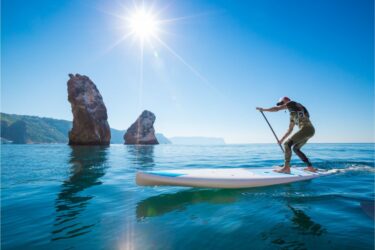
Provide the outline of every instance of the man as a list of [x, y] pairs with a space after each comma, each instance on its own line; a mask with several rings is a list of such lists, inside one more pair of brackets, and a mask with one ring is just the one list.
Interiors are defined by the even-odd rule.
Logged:
[[313, 172], [316, 172], [311, 163], [304, 153], [300, 150], [303, 145], [315, 134], [315, 130], [309, 118], [310, 118], [309, 113], [305, 107], [299, 103], [292, 101], [287, 97], [282, 97], [277, 104], [277, 106], [268, 109], [257, 107], [256, 109], [260, 111], [276, 112], [282, 110], [288, 109], [290, 113], [290, 121], [289, 128], [285, 135], [281, 139], [278, 143], [282, 144], [287, 137], [291, 134], [295, 125], [299, 126], [299, 131], [292, 136], [284, 143], [285, 155], [285, 161], [284, 165], [281, 169], [275, 170], [277, 172], [290, 174], [291, 148], [307, 166], [306, 170]]

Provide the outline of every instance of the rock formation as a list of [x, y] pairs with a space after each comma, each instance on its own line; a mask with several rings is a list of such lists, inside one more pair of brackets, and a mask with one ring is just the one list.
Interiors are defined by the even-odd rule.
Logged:
[[151, 112], [146, 110], [142, 112], [142, 113], [138, 118], [130, 127], [126, 132], [124, 136], [125, 144], [148, 144], [146, 145], [155, 144], [159, 144], [159, 143], [155, 135], [155, 130], [153, 126], [154, 123], [156, 118], [154, 114]]
[[107, 111], [101, 95], [93, 82], [86, 76], [69, 74], [70, 78], [67, 83], [68, 87], [68, 99], [71, 104], [73, 116], [73, 126], [69, 134], [69, 145], [108, 145], [110, 142], [111, 134], [109, 125], [107, 121]]

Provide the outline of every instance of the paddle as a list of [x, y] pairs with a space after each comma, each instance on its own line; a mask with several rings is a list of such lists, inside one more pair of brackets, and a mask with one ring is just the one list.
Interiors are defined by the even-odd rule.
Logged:
[[284, 151], [283, 147], [279, 144], [279, 140], [276, 134], [273, 129], [268, 120], [264, 114], [263, 111], [260, 110], [260, 112], [263, 116], [270, 128], [277, 141], [278, 145], [279, 145], [283, 153], [284, 153]]

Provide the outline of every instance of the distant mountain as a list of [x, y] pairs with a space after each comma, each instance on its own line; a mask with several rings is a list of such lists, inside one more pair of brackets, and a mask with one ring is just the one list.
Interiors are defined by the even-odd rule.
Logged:
[[124, 141], [123, 137], [126, 131], [127, 130], [119, 130], [111, 128], [111, 144], [123, 144], [124, 142]]
[[5, 139], [14, 143], [20, 144], [31, 143], [68, 143], [68, 132], [72, 125], [69, 121], [47, 118], [43, 118], [34, 116], [18, 115], [0, 113], [1, 131], [1, 137]]
[[160, 145], [161, 144], [172, 144], [172, 142], [166, 137], [162, 134], [160, 133], [156, 133], [156, 137]]
[[[44, 143], [68, 143], [68, 133], [72, 127], [72, 123], [71, 121], [56, 119], [33, 116], [19, 115], [0, 113], [1, 135], [1, 143], [11, 143], [11, 142], [19, 144]], [[124, 142], [123, 136], [126, 130], [111, 129], [111, 143], [118, 144], [123, 144]], [[162, 134], [155, 134], [160, 144], [165, 144], [171, 142]]]
[[1, 140], [1, 144], [10, 144], [13, 142], [8, 140], [7, 140], [3, 138], [0, 138]]
[[[119, 130], [111, 128], [111, 143], [114, 144], [123, 144], [124, 142], [124, 141], [123, 137], [126, 131], [127, 130]], [[156, 137], [160, 145], [161, 144], [171, 144], [171, 141], [162, 134], [160, 133], [156, 133]]]
[[170, 140], [172, 143], [173, 144], [195, 145], [224, 145], [225, 143], [224, 139], [223, 138], [207, 137], [171, 137]]

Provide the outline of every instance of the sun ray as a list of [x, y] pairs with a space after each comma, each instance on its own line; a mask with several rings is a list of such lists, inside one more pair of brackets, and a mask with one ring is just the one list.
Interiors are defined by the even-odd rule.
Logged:
[[118, 46], [134, 34], [131, 32], [128, 33], [124, 35], [119, 39], [112, 44], [107, 48], [105, 49], [104, 54], [108, 53], [109, 52], [113, 49]]
[[132, 41], [137, 41], [140, 47], [139, 72], [139, 107], [142, 108], [143, 104], [144, 66], [145, 46], [149, 47], [152, 50], [153, 54], [157, 53], [154, 42], [156, 42], [179, 61], [203, 83], [218, 94], [222, 95], [218, 89], [194, 67], [189, 63], [168, 44], [162, 40], [160, 34], [173, 35], [175, 33], [171, 33], [163, 29], [163, 24], [169, 24], [191, 19], [210, 14], [213, 12], [206, 12], [190, 15], [172, 18], [159, 19], [162, 12], [169, 8], [170, 4], [163, 8], [156, 10], [155, 5], [155, 1], [151, 1], [147, 6], [144, 1], [133, 1], [133, 8], [121, 4], [122, 13], [121, 15], [114, 13], [107, 13], [121, 21], [121, 29], [126, 31], [125, 35], [123, 35], [108, 48], [105, 52], [106, 53], [133, 37]]
[[176, 22], [186, 20], [192, 19], [203, 16], [210, 15], [214, 12], [202, 12], [200, 13], [199, 13], [192, 15], [185, 16], [172, 18], [167, 19], [163, 19], [159, 21], [160, 24]]
[[150, 1], [147, 6], [144, 1], [138, 1], [132, 0], [132, 4], [128, 5], [118, 2], [121, 14], [114, 12], [107, 11], [102, 9], [100, 11], [121, 21], [122, 24], [116, 29], [124, 30], [125, 28], [126, 34], [121, 36], [121, 37], [106, 49], [104, 53], [108, 53], [108, 52], [127, 40], [128, 38], [132, 38], [140, 40], [147, 40], [155, 37], [159, 38], [159, 34], [173, 35], [175, 34], [162, 29], [162, 24], [174, 23], [180, 21], [210, 14], [213, 12], [206, 12], [185, 16], [166, 19], [159, 19], [159, 16], [171, 6], [172, 1], [160, 8], [156, 9], [156, 1]]
[[182, 57], [163, 41], [159, 38], [157, 37], [153, 37], [165, 48], [182, 63], [195, 75], [208, 86], [216, 91], [218, 90], [202, 75], [202, 74], [192, 66], [185, 60]]
[[143, 61], [144, 53], [144, 41], [141, 41], [140, 48], [140, 67], [139, 84], [139, 106], [140, 110], [142, 109], [143, 105], [143, 71], [144, 65], [143, 67], [144, 59]]

